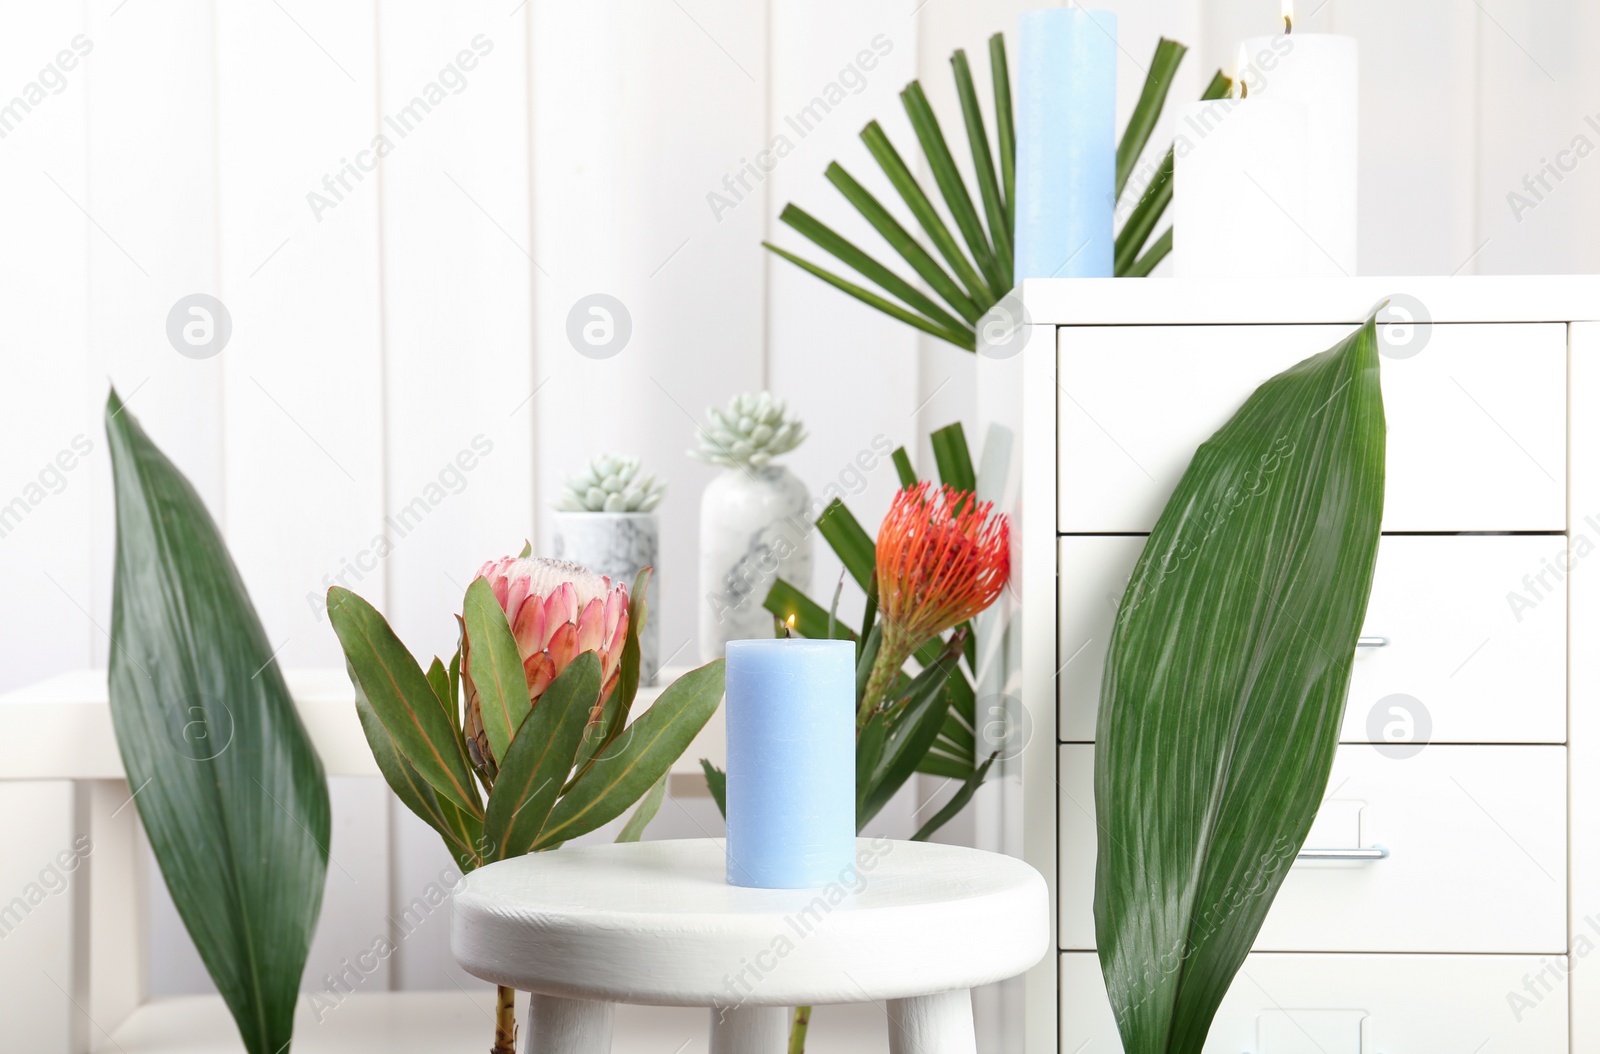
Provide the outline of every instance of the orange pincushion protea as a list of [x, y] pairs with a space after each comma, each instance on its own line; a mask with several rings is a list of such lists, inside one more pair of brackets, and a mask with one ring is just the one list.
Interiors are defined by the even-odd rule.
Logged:
[[973, 494], [947, 485], [937, 488], [925, 482], [899, 491], [880, 527], [876, 548], [876, 573], [883, 640], [862, 702], [863, 721], [881, 702], [907, 658], [925, 641], [977, 615], [995, 602], [1009, 575], [1008, 525], [1004, 516], [994, 513], [991, 502], [978, 502]]

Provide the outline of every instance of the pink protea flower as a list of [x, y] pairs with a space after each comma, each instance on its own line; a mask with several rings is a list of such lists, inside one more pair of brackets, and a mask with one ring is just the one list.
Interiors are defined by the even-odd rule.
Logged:
[[[548, 686], [580, 653], [595, 652], [602, 668], [602, 689], [597, 706], [606, 702], [617, 683], [629, 619], [628, 589], [575, 563], [541, 558], [504, 558], [484, 563], [477, 576], [486, 579], [510, 623], [528, 683], [531, 704], [536, 705]], [[462, 671], [467, 697], [466, 730], [469, 745], [476, 745], [477, 760], [490, 757], [478, 697], [467, 672], [466, 654], [471, 642], [464, 638]]]

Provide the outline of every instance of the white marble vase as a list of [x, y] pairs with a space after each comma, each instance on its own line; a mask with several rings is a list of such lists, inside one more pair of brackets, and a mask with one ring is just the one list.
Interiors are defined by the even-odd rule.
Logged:
[[773, 581], [780, 577], [806, 592], [811, 585], [813, 512], [806, 486], [782, 466], [768, 465], [762, 468], [729, 467], [713, 480], [704, 493], [701, 503], [699, 637], [702, 662], [722, 657], [728, 640], [773, 636], [773, 615], [762, 606]]
[[639, 640], [641, 655], [641, 685], [654, 685], [659, 671], [660, 581], [658, 521], [653, 513], [623, 512], [554, 511], [553, 557], [572, 561], [631, 588], [640, 569], [647, 566], [654, 568], [647, 591], [648, 614]]

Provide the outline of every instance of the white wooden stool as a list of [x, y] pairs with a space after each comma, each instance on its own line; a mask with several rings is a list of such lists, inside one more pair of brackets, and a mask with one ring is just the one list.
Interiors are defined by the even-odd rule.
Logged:
[[522, 1029], [524, 1054], [609, 1054], [613, 1003], [711, 1007], [711, 1054], [782, 1054], [787, 1044], [788, 1007], [885, 1001], [892, 1054], [975, 1054], [969, 989], [1019, 974], [1039, 961], [1049, 944], [1047, 890], [1042, 876], [1022, 861], [968, 848], [918, 842], [858, 839], [856, 865], [819, 890], [746, 889], [726, 884], [723, 840], [695, 839], [575, 847], [495, 863], [465, 876], [455, 892], [452, 953], [465, 970], [484, 980], [531, 993]]

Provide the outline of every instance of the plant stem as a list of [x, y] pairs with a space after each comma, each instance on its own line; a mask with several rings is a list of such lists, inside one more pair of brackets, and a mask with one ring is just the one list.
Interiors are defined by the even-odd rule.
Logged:
[[497, 986], [495, 1042], [489, 1054], [516, 1054], [515, 990], [509, 987]]
[[808, 1006], [800, 1006], [794, 1010], [788, 1054], [804, 1054], [805, 1045], [810, 1016], [812, 1008]]
[[880, 707], [913, 649], [913, 645], [907, 643], [902, 634], [885, 624], [879, 650], [876, 656], [864, 690], [858, 713], [857, 730], [858, 735], [874, 711]]

